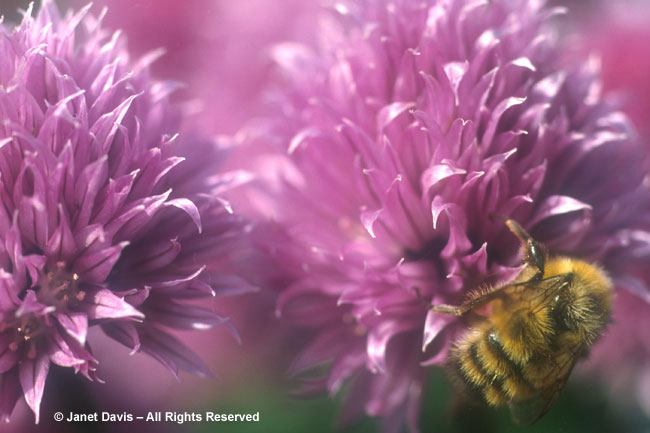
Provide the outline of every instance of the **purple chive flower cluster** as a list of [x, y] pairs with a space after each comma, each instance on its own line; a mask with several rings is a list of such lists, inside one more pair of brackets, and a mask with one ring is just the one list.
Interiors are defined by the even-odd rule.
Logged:
[[189, 143], [176, 135], [181, 121], [181, 113], [169, 104], [168, 97], [176, 87], [175, 83], [153, 81], [148, 69], [158, 52], [131, 63], [121, 34], [103, 31], [100, 19], [89, 14], [89, 7], [62, 18], [52, 1], [45, 0], [34, 18], [30, 7], [16, 29], [0, 28], [0, 174], [0, 416], [7, 421], [18, 399], [23, 396], [37, 418], [50, 364], [72, 368], [91, 380], [97, 380], [97, 363], [87, 339], [89, 326], [99, 326], [108, 335], [135, 351], [147, 352], [177, 375], [180, 368], [199, 375], [211, 375], [206, 365], [171, 333], [170, 328], [203, 330], [222, 324], [231, 327], [226, 318], [215, 313], [209, 299], [218, 294], [230, 294], [251, 289], [241, 278], [224, 272], [224, 264], [241, 243], [247, 226], [218, 195], [245, 177], [240, 173], [219, 175], [214, 169], [221, 151], [210, 142]]
[[274, 115], [241, 132], [240, 137], [253, 148], [269, 150], [257, 163], [265, 193], [253, 192], [253, 205], [286, 229], [286, 239], [271, 248], [290, 276], [278, 299], [277, 312], [282, 320], [313, 330], [313, 338], [295, 359], [290, 372], [300, 373], [327, 362], [326, 374], [305, 381], [305, 391], [336, 393], [349, 382], [342, 417], [344, 422], [365, 413], [385, 418], [387, 430], [397, 430], [405, 418], [415, 432], [420, 402], [430, 365], [443, 364], [450, 346], [466, 325], [463, 320], [430, 312], [427, 304], [460, 303], [469, 290], [514, 278], [520, 267], [519, 242], [504, 226], [502, 217], [514, 218], [552, 251], [600, 262], [610, 273], [617, 287], [627, 289], [647, 300], [650, 294], [641, 269], [650, 254], [648, 208], [650, 204], [644, 152], [630, 137], [626, 117], [601, 98], [597, 61], [565, 64], [551, 26], [563, 9], [548, 8], [543, 1], [511, 0], [476, 1], [464, 0], [362, 0], [337, 3], [319, 28], [321, 42], [317, 48], [292, 43], [278, 46], [273, 53], [281, 74]]

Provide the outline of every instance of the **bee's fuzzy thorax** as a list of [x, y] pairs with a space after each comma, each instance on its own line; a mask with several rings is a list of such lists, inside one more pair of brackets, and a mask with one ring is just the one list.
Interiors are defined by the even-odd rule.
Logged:
[[564, 318], [566, 325], [575, 331], [586, 344], [591, 345], [601, 333], [611, 318], [613, 294], [611, 281], [604, 271], [596, 265], [582, 260], [565, 257], [559, 257], [549, 261], [544, 274], [550, 276], [562, 274], [573, 274], [573, 280], [567, 292], [566, 309], [564, 313]]

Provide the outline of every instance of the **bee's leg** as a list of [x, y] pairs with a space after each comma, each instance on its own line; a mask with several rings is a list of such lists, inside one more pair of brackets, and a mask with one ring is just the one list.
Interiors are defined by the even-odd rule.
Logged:
[[490, 288], [483, 290], [470, 293], [469, 298], [459, 306], [455, 306], [446, 304], [433, 305], [429, 306], [431, 310], [437, 313], [457, 316], [461, 316], [469, 312], [478, 307], [479, 307], [501, 295], [502, 290], [512, 286], [508, 284]]
[[437, 313], [452, 315], [460, 316], [464, 314], [471, 309], [464, 306], [465, 304], [458, 306], [454, 306], [445, 304], [433, 305], [424, 299], [421, 294], [419, 286], [414, 286], [413, 289], [417, 297], [420, 302], [426, 309], [430, 309]]
[[457, 316], [461, 316], [465, 314], [470, 311], [471, 311], [471, 307], [468, 307], [464, 305], [458, 306], [454, 306], [446, 304], [441, 304], [437, 305], [433, 305], [429, 307], [433, 312], [437, 313]]
[[511, 219], [507, 219], [505, 222], [510, 231], [518, 237], [522, 243], [523, 261], [537, 270], [533, 280], [540, 280], [544, 273], [544, 268], [547, 255], [545, 248], [531, 237], [518, 223]]

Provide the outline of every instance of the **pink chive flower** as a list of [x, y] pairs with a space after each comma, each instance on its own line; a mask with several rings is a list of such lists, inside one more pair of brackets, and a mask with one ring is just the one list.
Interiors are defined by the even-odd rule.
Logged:
[[39, 408], [50, 364], [68, 367], [95, 381], [98, 363], [87, 340], [89, 326], [100, 326], [105, 333], [134, 350], [148, 353], [177, 375], [180, 369], [201, 375], [211, 375], [206, 365], [169, 332], [170, 328], [203, 330], [222, 324], [230, 327], [228, 320], [197, 304], [202, 300], [251, 288], [239, 278], [224, 271], [223, 263], [241, 242], [247, 223], [231, 213], [228, 203], [215, 197], [241, 178], [240, 174], [218, 175], [209, 165], [219, 154], [218, 146], [185, 142], [175, 135], [181, 118], [167, 98], [176, 85], [152, 80], [148, 68], [156, 53], [131, 63], [122, 36], [101, 29], [101, 21], [88, 13], [88, 7], [62, 18], [51, 0], [45, 0], [34, 18], [30, 7], [16, 29], [0, 28], [0, 199], [0, 416], [7, 421], [21, 395], [39, 420]]
[[269, 151], [254, 163], [266, 182], [249, 196], [257, 209], [285, 228], [287, 236], [270, 247], [290, 277], [280, 294], [276, 312], [282, 320], [313, 331], [314, 337], [295, 359], [290, 371], [295, 374], [326, 363], [326, 373], [307, 382], [305, 391], [337, 393], [345, 382], [350, 383], [342, 415], [345, 422], [364, 413], [385, 418], [386, 430], [397, 430], [404, 420], [416, 431], [422, 390], [431, 367], [444, 362], [451, 343], [467, 325], [462, 320], [429, 312], [426, 303], [460, 303], [468, 290], [513, 278], [519, 268], [518, 242], [497, 216], [513, 217], [553, 252], [574, 255], [601, 263], [611, 274], [617, 286], [648, 299], [647, 279], [630, 277], [628, 272], [648, 260], [648, 212], [649, 200], [642, 149], [629, 139], [627, 118], [601, 99], [597, 63], [563, 64], [551, 19], [563, 10], [546, 7], [543, 1], [507, 0], [484, 1], [454, 0], [402, 1], [360, 0], [337, 3], [320, 28], [321, 44], [316, 48], [298, 44], [278, 45], [273, 54], [282, 74], [276, 97], [276, 114], [240, 132], [239, 138], [257, 152]]

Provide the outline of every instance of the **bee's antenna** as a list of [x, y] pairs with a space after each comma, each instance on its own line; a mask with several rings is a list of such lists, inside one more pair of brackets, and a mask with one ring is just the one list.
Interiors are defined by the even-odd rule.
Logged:
[[526, 244], [532, 240], [533, 240], [527, 231], [516, 222], [511, 219], [506, 219], [505, 222], [506, 225], [512, 233], [520, 239], [523, 244]]
[[512, 219], [506, 219], [505, 223], [509, 230], [522, 242], [523, 260], [526, 263], [538, 269], [534, 279], [539, 279], [543, 276], [547, 253], [543, 246], [531, 237], [529, 233], [515, 221]]

